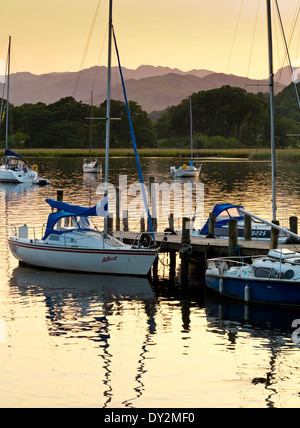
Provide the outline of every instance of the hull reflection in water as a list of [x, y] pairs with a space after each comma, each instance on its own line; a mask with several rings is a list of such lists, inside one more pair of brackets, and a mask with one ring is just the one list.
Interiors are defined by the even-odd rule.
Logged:
[[14, 269], [10, 282], [11, 288], [16, 287], [15, 293], [25, 296], [39, 295], [44, 296], [45, 308], [45, 317], [49, 335], [56, 339], [57, 346], [64, 348], [81, 345], [87, 362], [92, 361], [96, 355], [97, 360], [95, 376], [97, 386], [102, 392], [98, 399], [103, 408], [113, 404], [117, 407], [124, 406], [130, 407], [134, 401], [141, 397], [145, 389], [143, 377], [147, 370], [145, 366], [147, 362], [146, 354], [149, 353], [152, 336], [155, 331], [155, 319], [157, 299], [148, 280], [140, 277], [124, 277], [108, 275], [91, 275], [65, 272], [44, 271], [27, 267], [19, 267]]
[[154, 298], [155, 296], [150, 283], [147, 278], [132, 276], [121, 277], [123, 276], [87, 274], [67, 272], [51, 271], [26, 267], [19, 267], [14, 269], [12, 277], [10, 281], [12, 285], [16, 285], [23, 288], [34, 286], [43, 291], [60, 291], [65, 289], [68, 293], [73, 290], [75, 294], [83, 292], [85, 296], [89, 291], [93, 297], [94, 294], [98, 297], [106, 297], [106, 302], [108, 295], [113, 296], [112, 300], [119, 296], [122, 299], [138, 299], [143, 297]]

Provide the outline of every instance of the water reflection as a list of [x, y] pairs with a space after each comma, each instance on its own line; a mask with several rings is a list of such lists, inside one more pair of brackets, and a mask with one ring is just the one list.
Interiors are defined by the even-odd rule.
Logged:
[[[293, 343], [291, 339], [293, 331], [292, 326], [293, 321], [299, 318], [300, 314], [299, 309], [276, 308], [276, 307], [256, 305], [246, 305], [221, 298], [217, 296], [209, 296], [206, 301], [206, 314], [208, 322], [208, 329], [214, 334], [221, 334], [226, 336], [229, 348], [236, 352], [246, 345], [241, 338], [244, 334], [255, 341], [257, 347], [262, 347], [265, 353], [266, 350], [265, 365], [261, 374], [260, 360], [257, 361], [257, 371], [260, 375], [252, 376], [251, 382], [253, 386], [262, 385], [266, 392], [264, 399], [267, 407], [275, 407], [282, 393], [283, 383], [288, 380], [286, 373], [283, 377], [283, 371], [281, 366], [287, 359], [288, 352], [295, 348], [299, 350], [299, 345]], [[246, 361], [240, 360], [238, 364], [241, 370]]]
[[[105, 399], [102, 407], [107, 407], [111, 401], [114, 394], [111, 367], [115, 359], [120, 357], [114, 353], [112, 345], [116, 318], [119, 327], [122, 331], [124, 336], [132, 337], [137, 323], [141, 323], [142, 337], [137, 339], [137, 345], [131, 350], [132, 356], [124, 354], [124, 358], [136, 360], [136, 368], [134, 376], [135, 385], [132, 394], [122, 402], [124, 406], [131, 407], [134, 401], [142, 395], [144, 387], [143, 380], [143, 375], [146, 371], [146, 355], [151, 337], [155, 332], [155, 318], [157, 299], [149, 282], [146, 278], [98, 275], [92, 275], [56, 272], [25, 267], [14, 268], [10, 282], [11, 291], [20, 293], [20, 298], [43, 295], [46, 309], [45, 313], [49, 335], [64, 338], [65, 342], [72, 342], [87, 339], [93, 341], [100, 350], [99, 356], [102, 360], [103, 374], [102, 381], [105, 387], [103, 394]], [[134, 311], [136, 319], [133, 324], [126, 325], [126, 316], [129, 311]]]
[[[0, 399], [4, 406], [37, 406], [158, 407], [276, 407], [299, 406], [299, 344], [292, 342], [292, 320], [300, 318], [298, 311], [239, 304], [208, 295], [203, 283], [203, 273], [197, 264], [190, 266], [188, 289], [180, 284], [180, 260], [177, 255], [176, 268], [170, 273], [168, 255], [161, 255], [156, 280], [66, 273], [19, 267], [9, 252], [7, 244], [10, 223], [24, 223], [42, 226], [50, 211], [45, 201], [47, 197], [55, 199], [57, 189], [64, 189], [64, 201], [88, 207], [98, 202], [97, 186], [104, 181], [102, 176], [88, 177], [82, 174], [82, 159], [39, 159], [39, 173], [52, 181], [49, 188], [19, 185], [0, 185], [0, 318], [7, 322], [7, 343], [0, 343], [1, 382]], [[206, 178], [204, 185], [206, 217], [215, 204], [221, 202], [241, 203], [252, 213], [271, 219], [271, 201], [270, 167], [268, 162], [210, 161], [204, 163]], [[279, 217], [287, 218], [299, 212], [300, 180], [297, 165], [292, 163], [279, 163], [278, 168], [279, 198]], [[171, 182], [169, 169], [172, 159], [141, 159], [145, 184], [153, 175], [158, 183]], [[138, 179], [134, 158], [111, 160], [111, 182], [117, 185], [119, 174], [127, 175], [129, 185]], [[163, 228], [168, 219], [160, 219], [159, 228]]]

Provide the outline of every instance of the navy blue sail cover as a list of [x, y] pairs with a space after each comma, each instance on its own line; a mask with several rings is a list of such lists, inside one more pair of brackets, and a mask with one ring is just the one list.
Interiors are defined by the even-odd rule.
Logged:
[[[228, 223], [228, 219], [218, 221], [217, 218], [223, 211], [226, 211], [231, 208], [235, 208], [239, 209], [240, 208], [244, 208], [244, 207], [240, 205], [226, 204], [216, 204], [212, 212], [215, 213], [216, 222], [216, 226], [220, 227]], [[209, 218], [200, 232], [200, 234], [208, 234], [209, 230]], [[244, 216], [241, 216], [237, 217], [233, 217], [233, 218], [238, 219], [236, 220], [241, 220], [245, 217]], [[232, 218], [232, 217], [229, 213], [227, 211], [228, 217], [228, 218]]]
[[108, 204], [107, 203], [107, 197], [102, 198], [95, 206], [91, 207], [84, 207], [76, 205], [73, 205], [58, 201], [50, 199], [46, 199], [46, 202], [53, 208], [70, 213], [81, 216], [95, 216], [106, 217], [107, 215]]
[[22, 158], [22, 157], [21, 155], [14, 152], [8, 149], [6, 149], [5, 152], [5, 156], [12, 156]]
[[[64, 231], [58, 231], [54, 229], [57, 222], [63, 218], [73, 216], [73, 217], [77, 216], [86, 218], [90, 216], [99, 216], [103, 217], [107, 216], [107, 198], [105, 197], [100, 200], [98, 204], [93, 207], [88, 208], [69, 204], [50, 199], [46, 199], [46, 201], [51, 207], [60, 210], [50, 214], [48, 217], [45, 234], [42, 240], [45, 240], [51, 233], [60, 234]], [[79, 229], [85, 230], [89, 223], [87, 218], [85, 222], [79, 222], [78, 225]], [[81, 223], [86, 224], [83, 227]]]

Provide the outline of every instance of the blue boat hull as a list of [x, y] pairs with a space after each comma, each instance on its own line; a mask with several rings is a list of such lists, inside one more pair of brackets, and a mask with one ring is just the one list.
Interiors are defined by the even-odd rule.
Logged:
[[205, 280], [207, 286], [222, 295], [233, 298], [245, 301], [268, 304], [300, 306], [300, 282], [293, 281], [275, 280], [253, 279], [229, 278], [223, 278], [223, 281], [220, 287], [220, 277], [210, 275], [206, 275]]

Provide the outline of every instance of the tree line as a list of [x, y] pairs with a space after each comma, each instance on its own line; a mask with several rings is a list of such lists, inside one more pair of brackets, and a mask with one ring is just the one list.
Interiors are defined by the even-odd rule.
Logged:
[[[224, 86], [220, 88], [196, 93], [191, 96], [192, 113], [195, 132], [200, 137], [198, 141], [205, 141], [204, 137], [211, 137], [213, 141], [232, 141], [240, 147], [263, 147], [270, 143], [270, 114], [269, 95], [264, 93], [252, 94], [240, 88], [228, 86]], [[295, 101], [292, 84], [275, 96], [274, 104], [275, 108], [275, 142], [277, 147], [297, 146], [297, 138], [288, 135], [300, 133], [299, 110]], [[171, 139], [188, 135], [190, 116], [190, 99], [185, 99], [179, 105], [170, 107], [157, 121], [156, 130], [160, 138]]]
[[[88, 148], [91, 140], [93, 148], [105, 148], [105, 129], [106, 101], [98, 107], [85, 104], [70, 97], [66, 97], [54, 103], [47, 105], [43, 103], [27, 104], [20, 106], [10, 106], [9, 115], [9, 148]], [[256, 95], [236, 87], [224, 86], [220, 88], [196, 93], [191, 96], [192, 112], [194, 129], [198, 137], [198, 147], [210, 138], [216, 148], [222, 142], [234, 144], [235, 147], [260, 147], [270, 143], [270, 117], [269, 98], [267, 94], [260, 93]], [[158, 147], [162, 142], [173, 145], [175, 140], [183, 147], [189, 145], [190, 113], [190, 99], [186, 98], [179, 105], [169, 107], [156, 122], [152, 121], [144, 110], [135, 101], [128, 101], [138, 147]], [[289, 136], [300, 132], [299, 109], [295, 101], [292, 84], [275, 96], [275, 137], [277, 147], [297, 146], [297, 138]], [[111, 147], [130, 147], [131, 138], [125, 103], [120, 101], [111, 100]], [[0, 148], [5, 146], [5, 113], [1, 117], [0, 138]]]
[[[27, 104], [20, 106], [9, 106], [9, 147], [22, 148], [88, 148], [91, 144], [93, 148], [105, 148], [106, 108], [106, 101], [98, 107], [88, 105], [76, 100], [72, 97], [65, 97], [54, 103], [47, 105], [43, 103]], [[116, 147], [128, 147], [131, 143], [131, 137], [125, 102], [111, 100], [111, 140], [112, 144]], [[157, 142], [153, 123], [144, 110], [134, 101], [129, 101], [130, 112], [138, 147], [151, 147]], [[3, 114], [0, 131], [0, 142], [2, 149], [5, 145], [5, 114]]]

